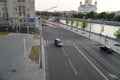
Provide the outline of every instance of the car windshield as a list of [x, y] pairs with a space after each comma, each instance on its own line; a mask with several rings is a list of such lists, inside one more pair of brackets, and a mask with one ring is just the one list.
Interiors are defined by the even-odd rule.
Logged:
[[61, 43], [61, 41], [56, 41], [59, 43]]

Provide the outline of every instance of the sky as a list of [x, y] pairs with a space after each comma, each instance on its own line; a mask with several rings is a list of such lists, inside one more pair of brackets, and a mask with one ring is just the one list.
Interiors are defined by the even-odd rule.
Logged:
[[[56, 8], [49, 10], [52, 11], [68, 11], [73, 10], [78, 11], [78, 8], [80, 4], [80, 1], [83, 2], [84, 5], [84, 0], [35, 0], [35, 10], [40, 11], [45, 11], [45, 10], [55, 6], [58, 6]], [[106, 11], [106, 12], [109, 11], [109, 12], [116, 11], [120, 11], [120, 0], [96, 0], [92, 0], [92, 4], [94, 4], [95, 1], [97, 1], [97, 11], [98, 13]]]

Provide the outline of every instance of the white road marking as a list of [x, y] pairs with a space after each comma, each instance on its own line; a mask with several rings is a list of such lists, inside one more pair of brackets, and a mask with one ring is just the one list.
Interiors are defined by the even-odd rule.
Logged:
[[70, 43], [70, 40], [68, 40], [68, 43]]
[[65, 43], [67, 43], [67, 40], [64, 40]]
[[54, 40], [52, 40], [53, 45], [54, 44]]
[[[78, 73], [74, 67], [70, 59], [68, 59], [68, 61], [70, 64], [72, 68], [76, 75], [78, 75]], [[68, 56], [64, 49], [62, 47], [63, 52], [66, 58]]]
[[108, 74], [109, 76], [116, 80], [120, 80], [120, 78], [113, 74], [109, 73]]
[[46, 41], [48, 45], [49, 43], [48, 39], [47, 41]]
[[86, 57], [88, 56], [85, 56], [83, 52], [79, 49], [78, 48], [77, 46], [74, 46], [77, 51], [90, 63], [98, 72], [105, 80], [109, 80], [97, 67]]
[[74, 42], [70, 40], [71, 45], [72, 43]]
[[52, 44], [52, 42], [53, 41], [49, 40], [49, 44]]
[[44, 41], [44, 44], [46, 44], [46, 41]]
[[74, 67], [71, 61], [70, 60], [69, 58], [68, 61], [70, 64], [76, 75], [78, 75], [78, 73]]
[[67, 58], [67, 53], [65, 51], [63, 47], [62, 49], [64, 54]]
[[25, 38], [23, 38], [23, 42], [24, 52], [24, 59], [26, 59], [26, 49]]

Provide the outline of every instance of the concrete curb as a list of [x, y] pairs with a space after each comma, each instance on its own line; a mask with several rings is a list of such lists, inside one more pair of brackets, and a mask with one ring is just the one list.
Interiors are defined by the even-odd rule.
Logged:
[[43, 80], [46, 80], [46, 74], [45, 61], [45, 52], [44, 43], [44, 39], [42, 37], [42, 60], [43, 66], [42, 64], [43, 68]]

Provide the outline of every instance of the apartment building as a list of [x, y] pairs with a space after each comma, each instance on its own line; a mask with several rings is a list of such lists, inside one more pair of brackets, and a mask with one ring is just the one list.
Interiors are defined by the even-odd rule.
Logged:
[[5, 11], [6, 13], [5, 8], [5, 4], [4, 0], [0, 0], [0, 24], [6, 23], [5, 22]]
[[[26, 25], [29, 21], [30, 18], [34, 18], [35, 16], [35, 1], [33, 0], [6, 0], [6, 6], [7, 18], [7, 22], [11, 25], [13, 25], [14, 22], [14, 24], [17, 23], [20, 25]], [[0, 2], [1, 4], [3, 3], [1, 2]]]

